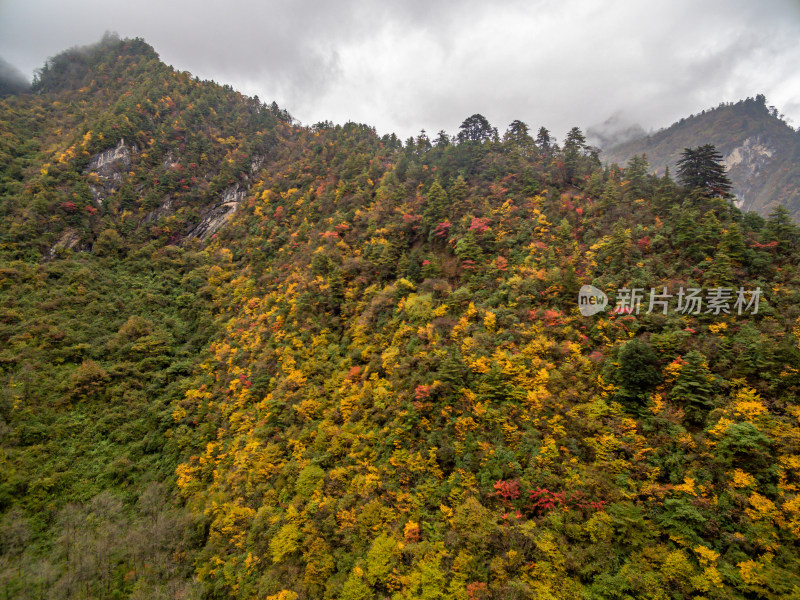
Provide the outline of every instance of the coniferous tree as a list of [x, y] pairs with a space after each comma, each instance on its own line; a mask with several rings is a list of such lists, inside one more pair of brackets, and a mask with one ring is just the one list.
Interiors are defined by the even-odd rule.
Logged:
[[722, 236], [721, 241], [721, 249], [734, 261], [741, 264], [744, 261], [747, 250], [742, 232], [741, 226], [737, 223], [732, 223]]
[[[537, 146], [518, 121], [500, 144], [418, 135], [407, 144], [358, 124], [301, 126], [266, 106], [151, 63], [141, 74], [122, 46], [103, 50], [102, 70], [76, 53], [76, 86], [51, 73], [44, 93], [0, 101], [0, 519], [0, 598], [32, 597], [400, 598], [642, 595], [643, 586], [680, 596], [789, 598], [800, 586], [795, 549], [800, 525], [797, 412], [800, 323], [791, 284], [798, 279], [799, 232], [783, 209], [765, 219], [652, 174], [643, 157], [603, 168], [577, 128], [567, 140]], [[117, 171], [123, 186], [100, 202], [93, 195], [105, 183], [88, 168], [94, 154], [115, 148], [121, 136], [139, 148]], [[182, 241], [187, 226], [203, 217], [234, 182], [243, 195], [240, 209], [213, 237]], [[574, 305], [583, 283], [643, 300], [638, 314], [608, 309], [586, 317]], [[736, 307], [738, 288], [763, 306]]]
[[671, 399], [683, 407], [687, 419], [694, 423], [701, 423], [712, 406], [712, 399], [714, 390], [712, 384], [714, 380], [709, 369], [705, 356], [698, 351], [693, 350], [686, 354], [685, 360], [673, 387], [671, 394]]
[[427, 135], [426, 130], [422, 129], [419, 134], [416, 141], [417, 148], [422, 151], [426, 151], [431, 149], [432, 145]]
[[800, 229], [792, 220], [789, 212], [784, 205], [778, 205], [769, 215], [766, 224], [766, 232], [770, 240], [778, 242], [781, 249], [785, 251], [790, 251], [796, 249], [800, 240]]
[[586, 151], [586, 138], [578, 127], [573, 127], [568, 133], [564, 145], [564, 157], [565, 177], [568, 182], [574, 182], [580, 168], [581, 162], [581, 157], [585, 155]]
[[469, 192], [469, 188], [467, 183], [463, 176], [459, 175], [447, 191], [448, 200], [450, 201], [454, 215], [463, 213], [466, 209], [467, 205], [467, 197]]
[[649, 164], [646, 155], [642, 154], [641, 156], [636, 155], [629, 161], [625, 172], [626, 178], [629, 182], [629, 186], [625, 194], [632, 200], [636, 200], [650, 194], [650, 187], [648, 184], [647, 177], [649, 169]]
[[433, 182], [427, 194], [427, 200], [423, 215], [430, 226], [434, 226], [436, 221], [444, 218], [447, 208], [448, 199], [447, 194], [438, 181]]
[[459, 142], [480, 142], [492, 140], [497, 137], [497, 132], [483, 115], [478, 114], [474, 114], [463, 121], [460, 127], [460, 131], [457, 137]]
[[657, 200], [657, 204], [662, 207], [671, 205], [674, 200], [676, 193], [676, 186], [670, 175], [669, 166], [667, 165], [663, 176], [657, 180], [656, 185], [654, 198]]
[[609, 369], [608, 378], [618, 387], [616, 399], [629, 408], [638, 409], [647, 399], [650, 392], [661, 380], [661, 375], [657, 365], [658, 361], [657, 355], [651, 346], [640, 338], [634, 338], [619, 348], [613, 367]]
[[529, 129], [527, 124], [519, 120], [514, 120], [509, 126], [504, 136], [504, 141], [510, 141], [518, 144], [533, 141], [529, 134]]
[[732, 185], [726, 174], [726, 169], [722, 162], [723, 157], [711, 143], [695, 148], [685, 148], [682, 154], [682, 158], [678, 161], [678, 181], [688, 188], [698, 190], [704, 197], [718, 197], [729, 198]]
[[549, 130], [544, 127], [540, 127], [535, 142], [538, 147], [546, 154], [550, 153], [552, 149], [552, 145], [551, 136]]

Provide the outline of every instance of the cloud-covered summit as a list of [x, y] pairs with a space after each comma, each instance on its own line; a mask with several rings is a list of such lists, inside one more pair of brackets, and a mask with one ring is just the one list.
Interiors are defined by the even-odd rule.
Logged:
[[0, 5], [0, 54], [28, 73], [65, 48], [95, 41], [107, 30], [148, 40], [167, 63], [280, 104], [303, 122], [352, 120], [372, 124], [382, 133], [394, 131], [405, 138], [424, 129], [454, 131], [465, 117], [479, 111], [502, 131], [514, 119], [524, 120], [533, 128], [544, 124], [560, 137], [572, 126], [599, 125], [615, 113], [648, 129], [664, 126], [681, 117], [717, 104], [763, 93], [791, 119], [800, 124], [800, 81], [795, 68], [800, 62], [800, 9], [794, 0], [692, 2], [688, 0], [642, 2], [619, 0], [601, 3], [585, 0], [481, 3], [476, 1], [326, 2], [315, 0], [257, 2], [244, 0], [208, 3], [143, 1], [138, 3], [72, 0], [54, 4], [40, 0], [8, 0]]

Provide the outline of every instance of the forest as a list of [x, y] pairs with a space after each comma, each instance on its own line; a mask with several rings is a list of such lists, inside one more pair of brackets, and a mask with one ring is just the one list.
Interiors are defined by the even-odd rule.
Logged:
[[[167, 66], [144, 40], [108, 38], [89, 48], [73, 49], [47, 61], [30, 90], [0, 99], [0, 598], [415, 599], [800, 598], [800, 230], [781, 206], [766, 217], [740, 211], [723, 188], [655, 174], [642, 154], [624, 165], [604, 164], [577, 126], [562, 140], [518, 120], [499, 131], [480, 115], [467, 116], [458, 132], [399, 139], [361, 123], [299, 125], [286, 110]], [[761, 289], [758, 311], [613, 311], [614, 300], [620, 289]], [[609, 309], [587, 317], [579, 311], [578, 292], [589, 284], [611, 297]], [[233, 196], [237, 205], [219, 228], [193, 234]]]

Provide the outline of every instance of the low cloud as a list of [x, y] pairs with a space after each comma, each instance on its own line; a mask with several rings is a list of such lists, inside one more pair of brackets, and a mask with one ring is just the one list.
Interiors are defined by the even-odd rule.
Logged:
[[25, 90], [30, 86], [30, 82], [26, 78], [17, 68], [0, 57], [0, 96], [8, 94], [18, 93]]
[[592, 0], [479, 2], [433, 1], [388, 2], [345, 0], [336, 3], [307, 0], [260, 2], [239, 0], [198, 4], [184, 0], [168, 3], [143, 0], [137, 4], [94, 0], [68, 0], [55, 4], [39, 0], [6, 0], [0, 7], [0, 54], [29, 73], [48, 57], [73, 45], [94, 42], [107, 30], [145, 38], [169, 64], [280, 104], [305, 123], [352, 120], [372, 124], [382, 133], [393, 131], [405, 138], [421, 130], [455, 132], [464, 117], [479, 111], [502, 131], [513, 119], [521, 119], [534, 128], [545, 125], [561, 138], [573, 125], [598, 130], [610, 117], [648, 129], [663, 127], [689, 113], [761, 93], [793, 120], [800, 121], [800, 85], [795, 66], [800, 63], [800, 10], [793, 0], [766, 0], [756, 4], [743, 0], [714, 0], [700, 4], [689, 0], [638, 2], [614, 0], [600, 4]]

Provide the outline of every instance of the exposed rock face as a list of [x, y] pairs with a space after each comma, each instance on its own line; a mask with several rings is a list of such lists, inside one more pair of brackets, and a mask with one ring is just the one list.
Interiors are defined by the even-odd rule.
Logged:
[[123, 177], [123, 173], [131, 166], [131, 156], [137, 152], [136, 146], [127, 146], [122, 138], [117, 146], [102, 152], [91, 158], [86, 171], [95, 174], [98, 181], [97, 185], [90, 184], [90, 189], [96, 202], [101, 205], [106, 198], [120, 187]]
[[265, 157], [260, 155], [255, 155], [251, 161], [251, 175], [257, 174], [259, 170], [264, 163]]
[[70, 228], [63, 231], [59, 239], [50, 249], [48, 253], [48, 259], [55, 259], [60, 250], [72, 250], [78, 245], [81, 239], [80, 235], [73, 229]]
[[235, 185], [223, 191], [218, 202], [205, 214], [201, 222], [187, 233], [184, 242], [196, 237], [202, 241], [206, 240], [231, 219], [234, 215], [240, 203], [246, 198], [247, 189], [240, 189], [238, 184]]
[[766, 158], [771, 158], [776, 151], [760, 142], [760, 136], [754, 136], [746, 139], [742, 145], [732, 150], [725, 159], [726, 168], [731, 169], [743, 163], [748, 164], [752, 167], [748, 169], [750, 175], [753, 173], [752, 166]]
[[153, 222], [164, 216], [168, 215], [172, 211], [173, 203], [173, 198], [167, 194], [161, 202], [159, 206], [147, 213], [142, 221], [144, 223]]
[[171, 168], [175, 168], [179, 166], [179, 164], [176, 160], [172, 152], [168, 151], [162, 161], [162, 165], [163, 165], [165, 169]]
[[88, 168], [91, 171], [96, 171], [100, 172], [103, 168], [116, 163], [121, 162], [126, 166], [130, 165], [131, 148], [126, 145], [124, 139], [121, 139], [117, 147], [107, 150], [96, 155], [91, 159]]
[[731, 150], [724, 159], [725, 165], [734, 184], [734, 193], [736, 197], [736, 205], [744, 211], [757, 210], [761, 208], [756, 203], [759, 187], [755, 185], [756, 178], [760, 171], [771, 168], [771, 160], [776, 152], [762, 136], [750, 136], [740, 145]]
[[[124, 177], [131, 165], [133, 156], [138, 152], [135, 145], [128, 146], [123, 138], [116, 147], [102, 152], [92, 157], [86, 169], [93, 177], [94, 181], [89, 186], [96, 202], [101, 206], [105, 199], [120, 188]], [[183, 241], [195, 238], [205, 241], [232, 218], [238, 206], [246, 196], [247, 189], [236, 184], [223, 191], [217, 201], [203, 216], [201, 222], [189, 230]], [[168, 194], [156, 208], [147, 213], [141, 223], [153, 222], [174, 212], [174, 199]], [[167, 152], [161, 160], [165, 169], [174, 168], [179, 165], [173, 152]], [[255, 174], [261, 167], [266, 158], [256, 154], [251, 161], [251, 174]], [[50, 250], [52, 254], [57, 250]]]

